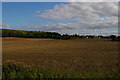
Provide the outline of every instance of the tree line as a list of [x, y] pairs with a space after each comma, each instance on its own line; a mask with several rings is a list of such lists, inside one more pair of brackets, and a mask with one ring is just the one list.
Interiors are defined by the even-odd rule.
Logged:
[[114, 41], [120, 41], [120, 36], [112, 35], [108, 36], [104, 36], [100, 35], [99, 36], [91, 35], [81, 35], [75, 34], [71, 35], [65, 34], [62, 35], [56, 32], [51, 32], [37, 31], [31, 31], [17, 30], [6, 29], [2, 29], [2, 32], [0, 34], [2, 34], [2, 37], [15, 37], [30, 38], [45, 38], [60, 39], [67, 40], [71, 39], [86, 38], [111, 38], [113, 42]]
[[54, 32], [50, 32], [36, 31], [31, 31], [17, 30], [3, 29], [2, 30], [2, 37], [17, 37], [30, 38], [48, 38], [59, 39], [61, 35], [58, 33]]

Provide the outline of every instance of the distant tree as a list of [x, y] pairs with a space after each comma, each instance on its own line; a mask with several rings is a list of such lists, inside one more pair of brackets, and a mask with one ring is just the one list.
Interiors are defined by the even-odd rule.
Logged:
[[116, 35], [110, 35], [110, 38], [116, 38]]
[[67, 34], [64, 34], [60, 37], [64, 40], [69, 40], [70, 38], [71, 37]]
[[116, 41], [117, 39], [118, 38], [114, 35], [110, 35], [109, 37], [113, 40], [111, 41]]

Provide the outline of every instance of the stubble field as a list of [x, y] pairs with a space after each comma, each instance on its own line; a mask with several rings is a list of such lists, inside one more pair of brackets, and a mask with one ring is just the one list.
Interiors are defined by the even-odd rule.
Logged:
[[82, 72], [94, 70], [101, 71], [99, 70], [105, 71], [109, 71], [117, 68], [118, 62], [118, 42], [113, 42], [109, 40], [111, 39], [82, 39], [68, 40], [64, 40], [46, 39], [37, 39], [19, 38], [3, 38], [2, 45], [3, 55], [3, 63], [4, 65], [7, 61], [11, 61], [12, 60], [16, 62], [22, 62], [28, 65], [37, 66], [38, 66], [43, 70], [57, 70], [71, 72]]

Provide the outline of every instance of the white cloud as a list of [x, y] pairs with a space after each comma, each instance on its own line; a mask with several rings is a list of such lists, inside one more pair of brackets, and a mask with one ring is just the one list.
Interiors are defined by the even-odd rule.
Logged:
[[2, 23], [0, 23], [0, 26], [3, 27], [10, 27], [10, 25]]
[[109, 2], [110, 3], [106, 2], [108, 3], [103, 2], [97, 3], [90, 3], [72, 2], [74, 3], [65, 4], [55, 5], [54, 9], [50, 10], [46, 10], [48, 11], [44, 13], [37, 16], [39, 16], [45, 18], [53, 19], [58, 20], [66, 20], [73, 21], [75, 22], [70, 24], [66, 23], [65, 25], [65, 23], [60, 26], [63, 26], [78, 29], [98, 29], [111, 28], [116, 27], [117, 29], [118, 25], [117, 26], [118, 22], [118, 7], [117, 3], [113, 3]]
[[119, 0], [67, 0], [70, 2], [119, 2]]
[[90, 35], [88, 34], [97, 35], [112, 35], [110, 34], [114, 35], [118, 35], [118, 31], [117, 30], [109, 31], [106, 29], [102, 29], [98, 30], [100, 29], [90, 30], [83, 29], [80, 33], [81, 34], [85, 34]]

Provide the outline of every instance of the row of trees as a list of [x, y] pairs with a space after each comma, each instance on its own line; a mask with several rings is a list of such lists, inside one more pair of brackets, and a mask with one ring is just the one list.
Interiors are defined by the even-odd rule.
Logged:
[[35, 31], [28, 31], [16, 30], [2, 29], [2, 37], [17, 37], [30, 38], [49, 38], [58, 39], [62, 36], [58, 33], [53, 32], [49, 32]]
[[48, 38], [57, 39], [61, 39], [65, 40], [79, 38], [111, 38], [113, 42], [114, 41], [120, 41], [120, 37], [118, 36], [112, 35], [108, 36], [104, 36], [100, 35], [99, 36], [89, 35], [80, 35], [76, 34], [72, 35], [64, 34], [62, 35], [58, 33], [54, 32], [50, 32], [36, 31], [29, 31], [17, 30], [3, 29], [2, 30], [2, 37], [16, 37], [31, 38]]

